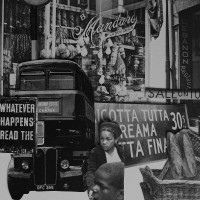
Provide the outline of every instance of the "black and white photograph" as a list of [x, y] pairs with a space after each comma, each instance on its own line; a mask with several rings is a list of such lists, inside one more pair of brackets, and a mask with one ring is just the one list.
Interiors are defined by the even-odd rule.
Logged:
[[0, 0], [0, 198], [4, 200], [62, 200], [66, 199], [83, 200], [200, 200], [200, 44], [200, 0]]

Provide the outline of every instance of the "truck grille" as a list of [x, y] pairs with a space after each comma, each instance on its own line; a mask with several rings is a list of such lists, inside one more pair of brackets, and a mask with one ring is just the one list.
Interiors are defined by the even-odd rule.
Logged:
[[38, 148], [37, 153], [34, 157], [34, 179], [35, 185], [45, 185], [43, 184], [50, 185], [54, 185], [56, 184], [57, 174], [57, 152], [55, 148], [41, 147], [43, 148]]

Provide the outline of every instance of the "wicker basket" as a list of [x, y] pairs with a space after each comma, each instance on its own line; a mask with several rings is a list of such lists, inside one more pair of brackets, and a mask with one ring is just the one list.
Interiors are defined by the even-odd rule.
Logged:
[[192, 131], [190, 130], [187, 131], [191, 139], [193, 144], [196, 157], [197, 171], [197, 173], [195, 177], [190, 179], [191, 180], [173, 180], [173, 178], [169, 169], [169, 164], [167, 160], [166, 164], [162, 170], [153, 169], [152, 171], [147, 165], [145, 168], [140, 168], [140, 171], [143, 177], [143, 182], [140, 183], [140, 184], [144, 197], [145, 200], [195, 200], [200, 199], [200, 144], [200, 137]]
[[200, 136], [196, 133], [193, 131], [189, 129], [188, 128], [187, 132], [190, 137], [194, 148], [195, 154], [196, 156], [200, 158]]

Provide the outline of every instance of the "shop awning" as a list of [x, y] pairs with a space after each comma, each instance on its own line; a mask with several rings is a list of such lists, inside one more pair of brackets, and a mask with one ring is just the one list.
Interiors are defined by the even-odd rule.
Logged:
[[175, 4], [177, 12], [179, 12], [194, 6], [198, 4], [200, 4], [200, 0], [175, 0]]

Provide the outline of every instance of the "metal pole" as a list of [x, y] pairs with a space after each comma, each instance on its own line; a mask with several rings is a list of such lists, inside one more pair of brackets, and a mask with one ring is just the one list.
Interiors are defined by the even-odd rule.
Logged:
[[50, 3], [46, 5], [45, 8], [45, 54], [46, 58], [49, 58], [50, 54]]
[[171, 46], [172, 50], [171, 48], [172, 56], [171, 65], [172, 73], [171, 71], [172, 85], [172, 89], [177, 89], [176, 73], [176, 69], [175, 62], [176, 64], [175, 45], [175, 36], [174, 23], [174, 19], [173, 12], [174, 14], [173, 4], [172, 0], [169, 0], [170, 6], [170, 15], [169, 13], [171, 28], [171, 41], [170, 39]]
[[55, 37], [56, 33], [56, 0], [53, 0], [53, 7], [52, 22], [52, 52], [51, 57], [54, 58], [55, 58], [55, 45], [56, 35]]
[[1, 10], [0, 14], [1, 12], [0, 20], [1, 18], [0, 23], [0, 96], [3, 96], [3, 58], [4, 60], [3, 55], [3, 48], [4, 32], [4, 0], [2, 0], [0, 4], [0, 12]]
[[151, 36], [150, 27], [150, 23], [149, 19], [147, 5], [145, 8], [145, 87], [150, 87], [150, 78], [151, 74], [150, 74], [152, 66], [151, 65], [151, 57], [150, 53], [151, 45]]
[[31, 6], [30, 23], [31, 21], [31, 50], [32, 54], [31, 59], [33, 60], [38, 59], [38, 49], [37, 34], [37, 6]]
[[166, 89], [170, 89], [170, 63], [169, 48], [169, 27], [168, 12], [168, 0], [166, 2], [166, 56], [165, 60], [166, 59], [165, 63], [166, 77]]

